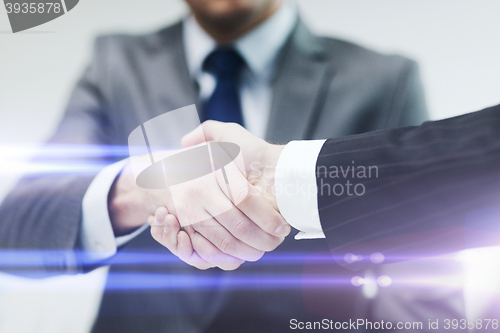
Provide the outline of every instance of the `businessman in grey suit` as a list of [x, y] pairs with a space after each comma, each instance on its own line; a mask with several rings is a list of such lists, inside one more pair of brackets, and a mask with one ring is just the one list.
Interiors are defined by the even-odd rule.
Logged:
[[[245, 1], [215, 1], [189, 0], [193, 14], [181, 22], [154, 33], [139, 36], [119, 35], [101, 37], [96, 40], [93, 59], [74, 90], [63, 118], [49, 145], [72, 145], [72, 156], [40, 156], [33, 162], [48, 162], [58, 165], [78, 165], [78, 170], [25, 176], [0, 206], [0, 244], [1, 248], [37, 250], [37, 270], [57, 273], [86, 270], [93, 265], [111, 264], [106, 291], [94, 330], [133, 332], [149, 328], [153, 331], [279, 331], [286, 327], [291, 316], [315, 317], [304, 310], [300, 283], [272, 288], [261, 287], [231, 288], [243, 276], [211, 269], [202, 273], [173, 259], [170, 253], [150, 237], [146, 220], [162, 202], [152, 193], [134, 193], [122, 176], [127, 167], [121, 160], [128, 156], [119, 147], [126, 146], [129, 133], [147, 120], [174, 109], [196, 103], [202, 119], [216, 119], [208, 109], [221, 80], [206, 61], [219, 49], [232, 49], [242, 64], [237, 73], [237, 87], [240, 117], [248, 130], [267, 140], [283, 144], [295, 139], [317, 139], [341, 136], [400, 126], [420, 124], [427, 116], [416, 63], [398, 56], [384, 56], [344, 41], [314, 36], [297, 17], [294, 6], [277, 0]], [[300, 276], [303, 264], [301, 258], [292, 265], [246, 265], [240, 270], [250, 279], [260, 276], [273, 277], [278, 282], [281, 276]], [[277, 250], [285, 256], [298, 252], [303, 256], [327, 249], [327, 244], [305, 240], [298, 243], [288, 236]], [[160, 262], [130, 260], [131, 255], [138, 254], [162, 254]], [[199, 278], [203, 280], [183, 288], [175, 288], [178, 279], [191, 281]], [[164, 131], [187, 128], [193, 125], [176, 122]], [[87, 156], [89, 145], [93, 156]]]

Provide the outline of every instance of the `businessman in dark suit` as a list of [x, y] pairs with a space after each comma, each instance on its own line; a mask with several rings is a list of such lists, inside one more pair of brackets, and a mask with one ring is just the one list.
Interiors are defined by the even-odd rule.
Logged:
[[[93, 60], [74, 90], [63, 118], [49, 145], [71, 145], [72, 154], [54, 157], [40, 156], [34, 162], [79, 166], [76, 171], [25, 176], [2, 204], [0, 211], [0, 244], [2, 248], [39, 250], [32, 260], [39, 260], [38, 269], [58, 273], [79, 270], [85, 265], [109, 259], [111, 268], [96, 331], [136, 331], [147, 327], [157, 330], [192, 332], [233, 330], [240, 327], [241, 321], [248, 321], [247, 331], [259, 330], [265, 322], [269, 331], [282, 329], [293, 313], [304, 314], [301, 292], [296, 285], [283, 289], [228, 290], [226, 281], [234, 281], [233, 274], [211, 270], [204, 273], [203, 279], [213, 278], [213, 288], [203, 288], [203, 282], [188, 288], [174, 288], [173, 275], [189, 278], [201, 276], [196, 270], [171, 260], [171, 254], [151, 239], [146, 220], [162, 202], [149, 192], [128, 196], [121, 172], [127, 166], [121, 161], [129, 153], [109, 148], [126, 146], [129, 133], [142, 123], [165, 112], [196, 103], [201, 118], [240, 122], [254, 134], [276, 143], [285, 143], [295, 139], [318, 139], [366, 132], [379, 129], [418, 124], [426, 118], [425, 104], [415, 63], [402, 57], [381, 55], [344, 41], [314, 36], [297, 17], [294, 7], [277, 0], [247, 1], [214, 1], [190, 0], [189, 4], [194, 14], [181, 22], [151, 34], [136, 36], [115, 35], [97, 38]], [[279, 248], [284, 253], [313, 253], [326, 249], [326, 244], [305, 240], [299, 243], [288, 237]], [[248, 266], [248, 272], [262, 276], [299, 275], [303, 267], [300, 262], [294, 265], [258, 267]], [[217, 66], [220, 62], [238, 64], [229, 79], [235, 89], [223, 89]], [[129, 263], [130, 255], [137, 253], [161, 253], [161, 263]], [[232, 113], [217, 114], [222, 99], [236, 101]], [[192, 128], [193, 124], [170, 123], [165, 132]], [[131, 272], [143, 272], [132, 284], [122, 285]], [[151, 276], [166, 276], [158, 286]], [[90, 145], [92, 156], [87, 155]]]
[[[378, 131], [337, 139], [302, 141], [293, 141], [284, 146], [272, 145], [251, 135], [238, 125], [209, 122], [203, 124], [204, 139], [231, 142], [240, 145], [248, 169], [252, 164], [265, 165], [271, 172], [256, 174], [252, 182], [272, 193], [280, 211], [290, 224], [317, 241], [326, 240], [329, 255], [333, 255], [330, 263], [322, 262], [318, 267], [310, 266], [307, 273], [317, 277], [337, 277], [343, 273], [336, 267], [338, 263], [353, 271], [386, 263], [429, 257], [477, 247], [496, 246], [500, 244], [500, 138], [500, 105], [477, 112], [435, 122], [426, 122], [420, 126]], [[300, 218], [310, 211], [301, 212], [286, 203], [290, 196], [313, 202], [318, 213], [317, 218], [309, 218], [307, 224], [301, 224]], [[162, 240], [153, 232], [154, 237], [168, 248], [190, 248], [180, 256], [183, 261], [190, 251], [204, 251], [187, 237], [177, 244]], [[184, 138], [184, 145], [189, 146], [200, 142], [201, 132], [199, 128]], [[300, 192], [299, 185], [312, 181], [316, 196]], [[182, 233], [174, 216], [168, 214], [165, 223], [169, 224], [173, 232]], [[313, 305], [310, 310], [333, 315], [340, 315]], [[326, 291], [332, 298], [340, 294]], [[321, 297], [321, 292], [314, 291], [315, 297]], [[434, 319], [444, 320], [434, 313]], [[443, 304], [432, 304], [437, 309]], [[347, 283], [342, 288], [350, 288]]]
[[[365, 257], [374, 252], [387, 254], [387, 260], [398, 261], [416, 254], [420, 256], [441, 254], [471, 248], [498, 245], [500, 241], [500, 225], [496, 220], [500, 212], [500, 132], [500, 105], [480, 111], [439, 121], [426, 122], [419, 126], [383, 130], [336, 139], [301, 141], [292, 141], [285, 146], [273, 145], [253, 136], [238, 125], [215, 122], [207, 122], [203, 124], [205, 139], [219, 142], [222, 134], [225, 141], [237, 143], [246, 157], [245, 164], [260, 163], [275, 171], [272, 181], [264, 179], [270, 175], [262, 173], [254, 182], [264, 187], [277, 186], [273, 189], [268, 188], [266, 193], [276, 193], [274, 200], [278, 202], [290, 194], [277, 188], [294, 178], [305, 178], [309, 176], [294, 170], [288, 172], [305, 158], [305, 152], [315, 149], [315, 154], [311, 154], [312, 167], [309, 174], [314, 176], [320, 225], [316, 231], [324, 234], [332, 252], [354, 252]], [[201, 133], [198, 129], [185, 136], [185, 145], [189, 146], [198, 143]], [[363, 266], [362, 260], [344, 260], [345, 265], [357, 269]], [[373, 265], [367, 257], [363, 265]], [[307, 200], [309, 193], [304, 193], [302, 199]], [[338, 169], [345, 171], [339, 178]], [[355, 184], [364, 185], [358, 189]], [[314, 233], [313, 227], [308, 233]], [[349, 181], [351, 186], [344, 185]]]

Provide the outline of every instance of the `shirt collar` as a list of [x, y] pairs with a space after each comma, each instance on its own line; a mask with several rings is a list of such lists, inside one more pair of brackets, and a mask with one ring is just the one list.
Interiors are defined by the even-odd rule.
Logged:
[[[246, 62], [251, 72], [258, 76], [264, 76], [268, 74], [272, 68], [277, 55], [292, 31], [297, 19], [297, 14], [295, 6], [286, 1], [278, 11], [265, 21], [239, 39], [235, 41], [234, 45]], [[201, 28], [192, 15], [185, 19], [183, 26], [184, 34], [184, 45], [187, 61], [188, 68], [191, 76], [196, 77], [201, 74], [203, 61], [217, 46], [217, 42]]]

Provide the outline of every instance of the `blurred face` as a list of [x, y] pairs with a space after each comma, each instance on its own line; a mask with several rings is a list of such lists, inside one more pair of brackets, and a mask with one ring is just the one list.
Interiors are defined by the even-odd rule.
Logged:
[[223, 39], [229, 40], [240, 36], [263, 21], [278, 9], [282, 0], [186, 0], [194, 15], [197, 20], [204, 29], [215, 38], [220, 40]]

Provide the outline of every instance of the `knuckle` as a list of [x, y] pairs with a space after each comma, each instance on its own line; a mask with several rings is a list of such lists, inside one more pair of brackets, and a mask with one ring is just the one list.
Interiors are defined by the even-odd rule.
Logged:
[[200, 256], [207, 262], [213, 264], [215, 264], [218, 260], [220, 256], [219, 252], [215, 250], [204, 250], [206, 251], [201, 251]]
[[213, 120], [205, 120], [207, 121], [203, 122], [203, 129], [208, 130], [209, 130], [215, 125], [215, 121]]
[[245, 181], [240, 184], [237, 185], [240, 185], [236, 187], [233, 192], [233, 198], [235, 202], [236, 205], [243, 204], [243, 205], [248, 204], [248, 203], [252, 196], [250, 195], [249, 188], [249, 183]]
[[166, 209], [163, 207], [162, 206], [158, 207], [155, 211], [155, 216], [161, 215], [161, 216], [165, 215], [166, 211], [165, 213]]
[[283, 224], [283, 220], [281, 216], [277, 213], [275, 214], [273, 214], [272, 218], [271, 216], [271, 220], [273, 227], [279, 225]]
[[284, 224], [284, 221], [281, 216], [277, 213], [275, 214], [273, 214], [273, 215], [270, 219], [269, 223], [265, 224], [268, 226], [268, 233], [274, 233], [274, 232], [278, 226], [280, 226]]
[[240, 206], [241, 205], [247, 205], [252, 202], [251, 201], [253, 197], [253, 195], [249, 190], [250, 183], [246, 182], [245, 183], [241, 185], [234, 189], [233, 193], [233, 197], [236, 205]]
[[251, 229], [248, 224], [247, 221], [243, 220], [239, 220], [235, 225], [233, 230], [234, 232], [235, 238], [236, 236], [239, 240], [240, 239], [244, 236], [248, 236], [250, 233]]
[[220, 242], [219, 247], [220, 250], [225, 253], [230, 254], [228, 253], [233, 253], [235, 248], [235, 242], [232, 238], [228, 237], [224, 237]]
[[243, 127], [237, 123], [233, 123], [235, 122], [227, 124], [229, 125], [229, 129], [232, 130], [237, 130]]
[[207, 229], [208, 226], [206, 221], [205, 220], [203, 221], [197, 222], [189, 225], [192, 230], [197, 232], [201, 234], [205, 234], [204, 233]]
[[217, 133], [217, 128], [218, 124], [216, 121], [212, 120], [207, 120], [202, 124], [202, 128], [205, 133], [204, 133], [207, 137], [208, 135], [208, 141], [214, 141], [212, 140], [216, 139], [211, 137], [215, 134], [213, 133]]

